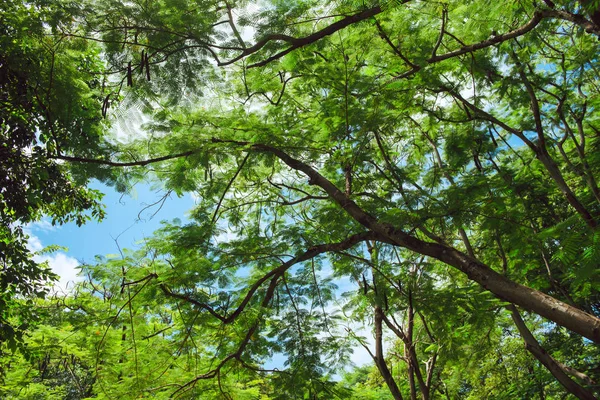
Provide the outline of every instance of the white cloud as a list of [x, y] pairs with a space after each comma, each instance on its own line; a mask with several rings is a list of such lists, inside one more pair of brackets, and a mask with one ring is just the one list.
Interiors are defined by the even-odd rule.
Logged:
[[76, 282], [81, 280], [81, 278], [77, 276], [79, 263], [76, 259], [62, 252], [57, 252], [50, 255], [38, 255], [34, 256], [34, 261], [41, 262], [47, 261], [53, 272], [59, 276], [59, 281], [54, 283], [53, 292], [61, 294], [64, 293], [68, 293], [73, 287]]
[[54, 225], [47, 219], [44, 218], [40, 220], [32, 223], [27, 224], [26, 229], [37, 231], [47, 232], [54, 231], [58, 229], [58, 227]]
[[41, 251], [44, 247], [38, 237], [33, 235], [32, 233], [27, 231], [27, 228], [25, 231], [29, 236], [27, 245], [27, 249], [34, 253]]
[[[79, 263], [75, 258], [69, 256], [63, 252], [59, 251], [51, 254], [38, 254], [32, 258], [37, 262], [47, 262], [52, 271], [59, 276], [59, 281], [54, 283], [52, 292], [57, 294], [68, 293], [73, 287], [75, 282], [82, 279], [77, 276]], [[32, 233], [30, 229], [45, 229], [46, 225], [42, 223], [44, 220], [28, 225], [24, 230], [29, 237], [27, 247], [32, 253], [40, 252], [45, 247], [39, 238]], [[53, 229], [54, 227], [50, 224]]]

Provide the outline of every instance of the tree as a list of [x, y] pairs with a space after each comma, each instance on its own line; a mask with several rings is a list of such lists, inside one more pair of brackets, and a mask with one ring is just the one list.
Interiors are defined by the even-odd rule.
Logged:
[[51, 217], [53, 225], [75, 220], [79, 226], [91, 217], [99, 219], [103, 216], [99, 192], [86, 188], [87, 178], [76, 179], [65, 166], [50, 157], [58, 151], [76, 151], [81, 154], [98, 154], [100, 138], [105, 126], [101, 118], [101, 106], [100, 89], [103, 66], [100, 60], [98, 47], [88, 42], [70, 37], [62, 32], [69, 28], [71, 17], [81, 11], [77, 7], [51, 2], [28, 2], [8, 1], [3, 3], [3, 11], [0, 17], [0, 44], [3, 50], [0, 56], [0, 169], [4, 172], [0, 192], [0, 341], [15, 350], [27, 328], [37, 317], [37, 311], [18, 299], [42, 297], [48, 292], [46, 283], [56, 278], [48, 266], [34, 261], [27, 247], [27, 236], [23, 230], [23, 225], [37, 220], [44, 215]]
[[[275, 2], [257, 10], [245, 3], [177, 0], [151, 4], [110, 2], [97, 4], [65, 30], [65, 36], [101, 44], [112, 75], [105, 88], [106, 99], [118, 99], [128, 89], [130, 105], [143, 104], [151, 119], [144, 136], [118, 146], [110, 156], [96, 149], [87, 154], [76, 148], [51, 148], [49, 158], [68, 162], [78, 175], [93, 174], [121, 182], [148, 174], [175, 193], [196, 192], [201, 200], [188, 225], [169, 224], [146, 245], [152, 260], [125, 261], [120, 270], [102, 264], [112, 285], [121, 280], [120, 293], [160, 298], [166, 308], [183, 310], [183, 343], [193, 339], [197, 326], [215, 334], [202, 354], [211, 359], [173, 390], [181, 395], [236, 371], [265, 374], [260, 365], [275, 351], [288, 356], [286, 372], [270, 371], [278, 396], [333, 397], [337, 388], [327, 375], [347, 360], [347, 335], [341, 333], [326, 309], [336, 293], [325, 272], [356, 281], [373, 316], [377, 345], [375, 364], [396, 398], [434, 393], [481, 396], [477, 389], [497, 386], [465, 380], [454, 385], [444, 382], [442, 367], [465, 358], [447, 353], [436, 377], [416, 364], [420, 354], [435, 355], [437, 346], [453, 343], [449, 328], [461, 325], [454, 318], [427, 312], [438, 299], [457, 304], [456, 294], [466, 290], [483, 300], [467, 302], [474, 323], [463, 323], [464, 332], [477, 332], [507, 318], [507, 306], [533, 354], [553, 353], [557, 365], [576, 361], [559, 352], [565, 341], [540, 340], [536, 348], [517, 316], [525, 309], [528, 323], [542, 316], [549, 328], [532, 331], [545, 338], [565, 327], [578, 335], [571, 344], [589, 350], [600, 338], [598, 278], [600, 192], [597, 185], [600, 126], [595, 111], [598, 101], [598, 26], [594, 21], [594, 8], [573, 2], [555, 3], [411, 2], [363, 3]], [[406, 348], [408, 387], [395, 384], [383, 350], [384, 326], [399, 337]], [[369, 272], [348, 262], [360, 258], [378, 266], [369, 249], [378, 249], [386, 268]], [[406, 334], [416, 323], [432, 332], [423, 338], [435, 346], [422, 349]], [[506, 334], [490, 328], [489, 354], [505, 348]], [[415, 262], [431, 282], [423, 287], [411, 282], [410, 265]], [[406, 306], [406, 326], [388, 320]], [[576, 366], [591, 374], [592, 356]], [[579, 386], [588, 393], [590, 384], [578, 373]], [[156, 307], [148, 307], [146, 318], [156, 315]], [[289, 389], [290, 382], [300, 382], [302, 387]], [[423, 320], [414, 318], [423, 306]], [[133, 300], [120, 297], [129, 308]]]

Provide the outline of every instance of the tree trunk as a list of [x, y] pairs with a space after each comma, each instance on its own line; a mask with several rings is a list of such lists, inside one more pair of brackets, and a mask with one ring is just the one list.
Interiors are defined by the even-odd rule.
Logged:
[[375, 359], [376, 365], [381, 375], [384, 379], [392, 395], [395, 400], [404, 400], [399, 389], [389, 370], [385, 361], [383, 349], [383, 331], [382, 329], [383, 313], [382, 309], [377, 305], [375, 308], [374, 322], [375, 328], [376, 350]]

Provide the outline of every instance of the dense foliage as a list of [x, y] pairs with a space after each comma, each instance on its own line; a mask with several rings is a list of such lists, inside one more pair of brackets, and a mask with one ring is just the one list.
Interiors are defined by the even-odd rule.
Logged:
[[[14, 17], [3, 16], [2, 95], [2, 162], [9, 174], [0, 194], [6, 238], [3, 275], [24, 280], [8, 291], [11, 304], [33, 304], [24, 287], [38, 287], [49, 272], [20, 266], [31, 263], [19, 225], [47, 213], [60, 223], [74, 217], [83, 222], [87, 208], [100, 217], [96, 194], [82, 186], [94, 176], [125, 191], [132, 180], [148, 179], [177, 194], [194, 193], [199, 200], [187, 223], [169, 222], [139, 249], [83, 266], [83, 281], [70, 296], [34, 302], [45, 314], [40, 326], [29, 331], [26, 354], [5, 352], [1, 394], [10, 398], [53, 398], [398, 399], [594, 398], [598, 395], [600, 324], [600, 192], [597, 181], [600, 169], [600, 31], [597, 1], [562, 2], [406, 1], [369, 2], [168, 0], [157, 2], [87, 1], [83, 7], [60, 1], [5, 5]], [[109, 138], [103, 116], [118, 123], [131, 112], [145, 112], [148, 122], [129, 140]], [[353, 349], [364, 348], [374, 363], [354, 369], [349, 362]], [[17, 326], [18, 314], [7, 312], [1, 326]], [[33, 26], [38, 34], [23, 34]]]
[[99, 56], [100, 48], [92, 43], [69, 36], [64, 31], [71, 28], [71, 19], [79, 11], [71, 6], [45, 1], [24, 3], [10, 0], [3, 3], [0, 18], [0, 160], [1, 177], [0, 198], [0, 340], [13, 349], [20, 343], [24, 331], [37, 317], [36, 310], [14, 299], [23, 296], [43, 296], [48, 292], [45, 283], [55, 277], [47, 266], [34, 261], [27, 247], [27, 238], [22, 226], [47, 214], [55, 224], [76, 221], [79, 226], [91, 217], [102, 218], [102, 207], [98, 202], [100, 194], [85, 187], [86, 179], [76, 182], [66, 168], [55, 161], [52, 156], [64, 151], [75, 151], [81, 154], [94, 155], [104, 128], [101, 116], [99, 92], [103, 67]]

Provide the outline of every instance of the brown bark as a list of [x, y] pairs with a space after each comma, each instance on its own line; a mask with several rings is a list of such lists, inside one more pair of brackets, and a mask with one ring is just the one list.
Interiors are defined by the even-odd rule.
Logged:
[[403, 400], [402, 395], [386, 364], [383, 351], [383, 332], [382, 327], [383, 315], [383, 311], [379, 306], [375, 306], [375, 311], [374, 321], [375, 329], [375, 340], [376, 350], [374, 358], [375, 363], [379, 371], [395, 400]]
[[[573, 23], [579, 26], [589, 33], [600, 37], [600, 9], [589, 11], [590, 20], [586, 19], [582, 14], [572, 13], [561, 10], [544, 10], [540, 11], [541, 15], [545, 17], [565, 20]], [[589, 3], [591, 1], [587, 0], [585, 2]]]
[[511, 316], [525, 343], [525, 347], [540, 363], [546, 367], [568, 392], [583, 400], [598, 400], [590, 392], [569, 377], [566, 372], [540, 345], [526, 325], [514, 304], [506, 307], [511, 311]]
[[[419, 374], [419, 367], [415, 350], [414, 352], [413, 337], [414, 315], [412, 304], [412, 292], [410, 288], [408, 290], [408, 318], [406, 330], [406, 335], [400, 338], [404, 341], [405, 356], [408, 361], [408, 368], [411, 391], [411, 399], [416, 400], [415, 374]], [[421, 385], [422, 383], [422, 378], [418, 380]]]
[[415, 348], [415, 344], [413, 339], [414, 325], [414, 311], [412, 297], [412, 290], [409, 289], [408, 294], [408, 321], [407, 334], [409, 354], [409, 359], [417, 379], [423, 400], [429, 400], [429, 388], [426, 384], [424, 380], [419, 366], [418, 357]]
[[404, 354], [408, 361], [407, 369], [409, 381], [410, 395], [411, 400], [417, 400], [417, 393], [414, 375], [414, 369], [412, 361], [410, 358], [410, 346], [405, 343], [404, 346]]
[[[417, 355], [413, 336], [415, 311], [413, 303], [412, 291], [409, 287], [408, 292], [408, 297], [407, 320], [406, 325], [401, 327], [392, 315], [393, 322], [382, 312], [381, 317], [388, 328], [399, 338], [404, 342], [404, 360], [407, 364], [411, 400], [417, 400], [417, 386], [415, 382], [415, 376], [423, 400], [429, 400], [430, 396], [433, 369], [435, 365], [436, 355], [426, 363], [427, 367], [426, 372], [427, 375], [425, 379], [419, 365], [419, 360]], [[423, 326], [431, 340], [435, 341], [426, 324], [424, 317], [419, 314], [423, 322]]]
[[[248, 68], [260, 67], [268, 64], [299, 48], [306, 46], [349, 26], [353, 24], [370, 18], [382, 12], [380, 5], [375, 7], [365, 10], [351, 16], [349, 16], [330, 25], [312, 34], [302, 38], [295, 38], [287, 37], [286, 41], [292, 44], [290, 47], [264, 60], [249, 65]], [[241, 55], [227, 62], [220, 65], [227, 65], [254, 53], [267, 44], [271, 40], [267, 39], [260, 42], [250, 48], [246, 49]], [[401, 3], [409, 1], [407, 0]]]
[[600, 5], [596, 1], [596, 5], [595, 9], [593, 6], [594, 4], [593, 0], [582, 0], [581, 2], [586, 10], [592, 22], [600, 29]]
[[427, 370], [427, 378], [423, 380], [423, 375], [420, 369], [414, 341], [413, 340], [414, 316], [414, 310], [412, 307], [412, 300], [409, 295], [408, 323], [406, 327], [406, 333], [398, 326], [391, 322], [387, 316], [382, 315], [383, 320], [388, 328], [398, 337], [404, 342], [404, 351], [409, 373], [409, 382], [411, 389], [411, 398], [416, 398], [416, 387], [414, 378], [416, 377], [423, 400], [428, 400], [430, 396], [432, 373], [435, 362], [435, 355], [431, 362], [430, 366]]
[[596, 382], [589, 377], [589, 376], [582, 372], [575, 369], [564, 364], [559, 361], [555, 360], [556, 364], [567, 374], [577, 378], [584, 382], [588, 385], [592, 385], [596, 386]]
[[541, 292], [515, 282], [499, 274], [486, 265], [449, 246], [437, 243], [426, 242], [388, 224], [380, 222], [374, 217], [363, 210], [332, 183], [307, 164], [293, 158], [286, 153], [270, 146], [259, 144], [255, 144], [251, 146], [255, 151], [267, 152], [275, 155], [290, 167], [306, 174], [309, 178], [309, 183], [319, 186], [356, 221], [379, 235], [378, 240], [409, 249], [423, 255], [434, 258], [456, 268], [467, 275], [470, 279], [476, 282], [500, 298], [534, 312], [595, 342], [600, 343], [600, 319]]
[[109, 166], [114, 167], [124, 167], [143, 166], [155, 163], [189, 156], [203, 151], [203, 149], [196, 149], [188, 151], [155, 158], [138, 161], [126, 162], [117, 162], [109, 160], [93, 159], [70, 156], [62, 155], [61, 154], [48, 156], [50, 157], [48, 158], [66, 161]]
[[[419, 364], [413, 341], [414, 316], [415, 314], [412, 299], [412, 291], [409, 287], [408, 292], [408, 311], [407, 309], [408, 319], [404, 331], [397, 325], [392, 324], [381, 308], [381, 299], [375, 309], [375, 314], [380, 313], [379, 317], [385, 324], [404, 342], [404, 359], [407, 363], [407, 368], [410, 391], [410, 396], [411, 400], [417, 400], [417, 390], [415, 380], [416, 375], [424, 400], [428, 400], [429, 396], [429, 390], [425, 385], [419, 366]], [[374, 265], [378, 264], [377, 256], [374, 243], [367, 242], [369, 252], [371, 256], [371, 260]], [[372, 269], [373, 277], [373, 287], [376, 288], [377, 272], [375, 268]]]
[[427, 60], [428, 63], [434, 63], [469, 53], [498, 44], [503, 42], [523, 35], [535, 28], [542, 20], [544, 16], [540, 11], [536, 11], [530, 21], [529, 21], [524, 25], [510, 32], [494, 36], [489, 39], [473, 44], [461, 47], [462, 48], [441, 55], [437, 55], [432, 57]]
[[538, 148], [536, 152], [535, 151], [536, 156], [546, 168], [550, 176], [554, 181], [561, 192], [562, 192], [569, 203], [585, 221], [589, 227], [594, 228], [598, 225], [590, 213], [574, 194], [564, 179], [560, 170], [545, 148]]

